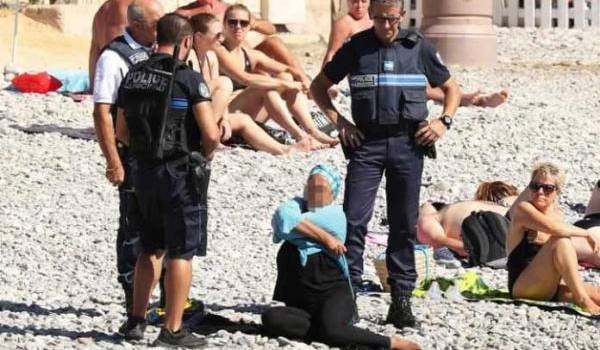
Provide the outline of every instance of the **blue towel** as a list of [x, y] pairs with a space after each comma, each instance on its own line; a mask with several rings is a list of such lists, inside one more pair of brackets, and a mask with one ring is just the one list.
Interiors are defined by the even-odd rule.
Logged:
[[[272, 227], [274, 231], [273, 242], [278, 243], [284, 240], [288, 241], [295, 245], [299, 251], [301, 265], [305, 266], [308, 258], [310, 255], [322, 252], [329, 253], [321, 244], [296, 231], [295, 227], [304, 220], [307, 220], [326, 231], [332, 235], [341, 242], [345, 242], [346, 236], [346, 218], [342, 207], [338, 205], [330, 205], [315, 209], [314, 211], [303, 212], [305, 206], [305, 202], [301, 197], [296, 197], [284, 203], [277, 209], [272, 219]], [[348, 278], [349, 274], [348, 266], [344, 256], [336, 256], [330, 255], [335, 259], [344, 275]]]
[[88, 91], [90, 87], [88, 72], [83, 70], [74, 70], [56, 69], [47, 70], [49, 74], [62, 82], [62, 87], [57, 91], [66, 93], [77, 92], [81, 92]]

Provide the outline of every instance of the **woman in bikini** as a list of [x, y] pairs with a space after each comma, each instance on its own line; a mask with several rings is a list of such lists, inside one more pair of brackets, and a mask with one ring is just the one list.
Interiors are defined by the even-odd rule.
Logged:
[[517, 201], [511, 211], [512, 218], [507, 238], [508, 268], [508, 286], [511, 297], [538, 300], [553, 300], [574, 302], [592, 315], [600, 315], [600, 288], [584, 282], [578, 272], [578, 263], [576, 251], [571, 240], [572, 237], [582, 237], [586, 239], [594, 252], [598, 253], [600, 242], [598, 234], [562, 222], [562, 218], [556, 213], [557, 199], [564, 181], [564, 177], [559, 169], [551, 163], [542, 163], [533, 170], [528, 188], [528, 199], [521, 201]]
[[192, 17], [191, 21], [194, 31], [194, 49], [197, 56], [201, 72], [207, 82], [212, 93], [212, 101], [214, 114], [221, 131], [221, 141], [225, 142], [230, 139], [232, 135], [239, 135], [249, 144], [258, 150], [277, 155], [287, 154], [297, 152], [308, 152], [319, 147], [315, 142], [309, 139], [304, 139], [293, 145], [285, 145], [278, 142], [270, 136], [247, 115], [239, 112], [230, 113], [227, 108], [233, 89], [232, 81], [227, 77], [219, 75], [219, 63], [214, 50], [219, 49], [223, 36], [223, 30], [221, 22], [212, 14], [200, 14]]
[[[252, 17], [248, 8], [240, 4], [229, 6], [224, 16], [225, 36], [224, 48], [215, 51], [219, 60], [221, 72], [231, 78], [234, 83], [234, 91], [229, 106], [229, 111], [241, 111], [248, 114], [258, 122], [264, 122], [270, 117], [296, 139], [313, 138], [325, 145], [336, 145], [339, 141], [320, 131], [312, 119], [307, 105], [308, 101], [307, 97], [308, 85], [301, 83], [303, 76], [301, 71], [267, 57], [263, 52], [245, 47], [244, 43], [252, 22]], [[261, 81], [276, 82], [270, 86], [263, 84], [258, 85], [255, 79], [257, 75], [263, 77]], [[252, 78], [248, 79], [248, 74], [252, 74]], [[283, 89], [273, 85], [282, 85]]]

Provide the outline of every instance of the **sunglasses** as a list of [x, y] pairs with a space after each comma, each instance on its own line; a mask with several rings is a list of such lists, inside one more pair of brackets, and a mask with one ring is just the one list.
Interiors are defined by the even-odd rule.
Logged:
[[557, 185], [543, 184], [531, 182], [528, 186], [529, 189], [535, 192], [537, 192], [541, 189], [542, 189], [544, 194], [548, 195], [552, 193], [557, 190]]
[[390, 26], [393, 26], [397, 24], [401, 21], [402, 17], [394, 17], [378, 16], [374, 16], [372, 19], [378, 24], [385, 24], [385, 22], [388, 22]]
[[249, 26], [250, 22], [249, 20], [230, 19], [227, 19], [227, 24], [231, 27], [235, 27], [239, 25], [241, 28], [245, 28]]

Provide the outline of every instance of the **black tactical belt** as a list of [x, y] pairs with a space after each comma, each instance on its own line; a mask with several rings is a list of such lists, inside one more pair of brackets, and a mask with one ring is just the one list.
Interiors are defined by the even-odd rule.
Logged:
[[392, 125], [370, 125], [364, 128], [359, 129], [364, 132], [366, 138], [376, 139], [381, 138], [408, 135], [413, 135], [416, 133], [418, 122], [410, 121], [406, 121], [402, 120], [401, 123]]

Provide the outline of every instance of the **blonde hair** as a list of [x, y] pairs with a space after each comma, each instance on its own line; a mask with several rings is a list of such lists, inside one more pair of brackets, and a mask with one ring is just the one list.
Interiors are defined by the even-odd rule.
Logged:
[[532, 171], [530, 182], [531, 182], [539, 175], [547, 176], [548, 177], [552, 177], [555, 181], [555, 185], [558, 193], [564, 184], [566, 178], [564, 174], [560, 168], [554, 164], [549, 162], [540, 162], [535, 165]]

